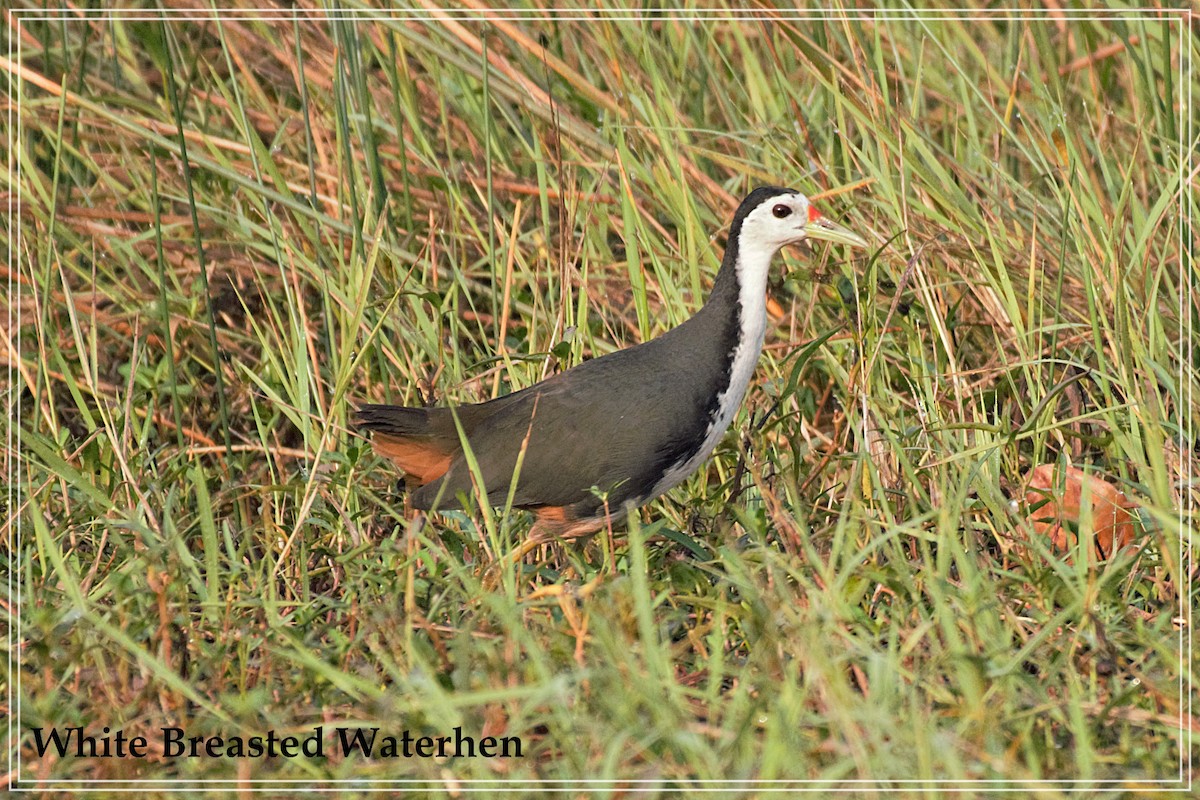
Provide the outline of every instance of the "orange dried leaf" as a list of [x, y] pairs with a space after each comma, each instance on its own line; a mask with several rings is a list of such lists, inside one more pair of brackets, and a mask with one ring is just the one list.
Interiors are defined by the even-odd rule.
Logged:
[[1066, 552], [1074, 543], [1074, 536], [1067, 527], [1068, 522], [1078, 527], [1081, 521], [1085, 492], [1090, 496], [1091, 528], [1098, 554], [1102, 558], [1110, 557], [1117, 549], [1128, 546], [1134, 539], [1133, 512], [1134, 504], [1112, 484], [1097, 475], [1087, 473], [1075, 467], [1060, 468], [1052, 464], [1044, 464], [1033, 469], [1027, 474], [1025, 500], [1028, 521], [1036, 532], [1050, 539], [1056, 549]]
[[1058, 158], [1059, 167], [1066, 167], [1070, 161], [1066, 139], [1061, 129], [1057, 128], [1052, 133], [1052, 139]]

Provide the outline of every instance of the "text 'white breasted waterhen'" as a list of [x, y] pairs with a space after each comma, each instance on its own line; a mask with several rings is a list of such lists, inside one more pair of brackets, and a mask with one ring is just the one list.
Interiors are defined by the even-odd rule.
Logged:
[[372, 432], [374, 451], [392, 460], [407, 477], [414, 509], [461, 509], [463, 496], [478, 496], [463, 448], [464, 435], [475, 458], [489, 504], [505, 505], [512, 486], [512, 505], [531, 510], [537, 518], [529, 543], [591, 534], [681, 482], [706, 460], [731, 422], [745, 394], [762, 348], [766, 326], [766, 288], [771, 259], [783, 247], [809, 238], [862, 247], [867, 241], [820, 215], [804, 195], [784, 188], [760, 187], [751, 192], [735, 211], [723, 261], [706, 304], [690, 319], [651, 341], [587, 361], [523, 390], [479, 404], [446, 409], [367, 404], [356, 411], [354, 425]]

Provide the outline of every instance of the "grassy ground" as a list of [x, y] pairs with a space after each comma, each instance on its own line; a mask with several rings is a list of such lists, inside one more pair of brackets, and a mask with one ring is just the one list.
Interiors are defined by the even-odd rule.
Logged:
[[[521, 19], [214, 19], [92, 18], [4, 20], [12, 50], [7, 193], [12, 317], [5, 333], [8, 593], [10, 751], [23, 746], [20, 780], [263, 779], [416, 779], [451, 792], [473, 780], [625, 780], [656, 795], [708, 781], [807, 781], [805, 789], [926, 794], [984, 779], [1056, 796], [1087, 780], [1098, 795], [1175, 787], [1190, 768], [1194, 509], [1196, 267], [1185, 216], [1195, 197], [1196, 30], [1167, 15], [786, 19], [576, 18], [531, 11]], [[724, 228], [739, 197], [760, 182], [794, 186], [877, 245], [875, 254], [824, 248], [787, 254], [772, 293], [778, 315], [744, 409], [707, 467], [620, 530], [488, 574], [488, 567], [528, 531], [528, 516], [484, 509], [408, 527], [395, 473], [345, 426], [353, 402], [477, 402], [662, 332], [697, 310], [720, 260]], [[201, 735], [308, 734], [314, 726], [379, 726], [384, 734], [520, 736], [523, 758], [343, 758], [303, 759], [35, 757], [26, 729], [55, 724], [157, 737], [162, 725]], [[1018, 500], [1028, 471], [1039, 463], [1085, 467], [1135, 503], [1137, 548], [1097, 560], [1085, 510], [1069, 553], [1034, 533]], [[790, 785], [749, 782], [724, 789], [733, 797]]]

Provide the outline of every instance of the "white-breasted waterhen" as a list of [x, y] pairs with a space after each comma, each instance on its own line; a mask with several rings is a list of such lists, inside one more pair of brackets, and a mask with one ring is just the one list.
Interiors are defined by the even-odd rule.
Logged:
[[375, 452], [392, 460], [407, 477], [414, 509], [455, 509], [476, 492], [462, 443], [465, 435], [491, 505], [504, 505], [512, 488], [512, 505], [533, 511], [537, 521], [526, 545], [592, 533], [681, 482], [706, 460], [730, 424], [744, 396], [762, 348], [766, 326], [766, 287], [772, 257], [783, 247], [809, 238], [862, 247], [867, 241], [820, 215], [803, 194], [787, 189], [763, 186], [749, 193], [734, 214], [723, 261], [706, 304], [692, 318], [651, 341], [587, 361], [525, 389], [480, 404], [438, 409], [366, 404], [355, 412], [354, 425], [372, 432]]

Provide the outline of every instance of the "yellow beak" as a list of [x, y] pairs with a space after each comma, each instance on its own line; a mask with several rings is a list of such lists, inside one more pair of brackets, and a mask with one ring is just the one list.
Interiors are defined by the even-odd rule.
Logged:
[[834, 243], [860, 247], [869, 247], [869, 243], [859, 235], [823, 216], [816, 216], [811, 218], [806, 228], [808, 238], [826, 241]]

